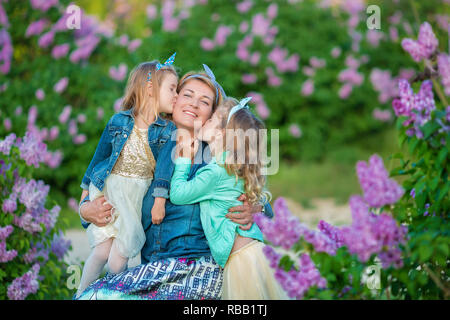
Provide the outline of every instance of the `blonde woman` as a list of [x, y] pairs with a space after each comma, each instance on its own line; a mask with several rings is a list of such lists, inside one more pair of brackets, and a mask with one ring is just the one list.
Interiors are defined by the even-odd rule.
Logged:
[[[152, 149], [157, 150], [148, 143], [159, 138], [163, 129], [175, 131], [175, 126], [170, 122], [160, 118], [160, 113], [171, 114], [176, 101], [178, 78], [172, 65], [175, 54], [162, 65], [157, 61], [141, 63], [130, 73], [121, 110], [110, 119], [101, 137], [94, 155], [83, 178], [81, 186], [84, 190], [81, 197], [82, 201], [87, 195], [92, 200], [102, 197], [111, 207], [111, 215], [107, 215], [100, 225], [90, 224], [87, 230], [89, 241], [92, 251], [85, 263], [81, 280], [77, 293], [78, 297], [93, 281], [97, 279], [106, 263], [111, 274], [116, 274], [125, 270], [129, 259], [139, 254], [146, 240], [141, 220], [142, 201], [153, 179], [156, 165], [160, 160], [156, 160]], [[154, 223], [159, 223], [164, 216], [165, 198], [157, 198], [152, 211]]]
[[[193, 178], [189, 180], [190, 158], [185, 156], [190, 152], [191, 141], [180, 145], [180, 155], [175, 162], [175, 170], [171, 180], [170, 195], [171, 202], [178, 205], [200, 202], [200, 219], [214, 260], [223, 268], [223, 286], [222, 299], [287, 299], [287, 296], [276, 280], [262, 249], [264, 245], [262, 232], [255, 223], [249, 230], [242, 230], [238, 224], [226, 218], [229, 208], [239, 204], [238, 197], [244, 192], [250, 204], [255, 205], [263, 198], [271, 197], [269, 193], [264, 190], [265, 178], [261, 173], [262, 166], [261, 159], [258, 155], [260, 140], [259, 130], [264, 129], [264, 124], [250, 112], [246, 104], [251, 98], [242, 99], [239, 103], [236, 99], [228, 98], [220, 105], [212, 116], [203, 126], [198, 133], [198, 139], [208, 143], [213, 157], [209, 164], [198, 170]], [[194, 146], [198, 145], [198, 141], [194, 141]]]

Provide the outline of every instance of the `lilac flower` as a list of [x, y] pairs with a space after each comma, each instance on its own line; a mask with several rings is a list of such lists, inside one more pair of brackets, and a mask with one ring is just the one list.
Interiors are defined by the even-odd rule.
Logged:
[[12, 300], [23, 300], [30, 294], [36, 293], [39, 287], [38, 276], [40, 268], [39, 264], [35, 263], [31, 269], [22, 276], [15, 279], [12, 282], [8, 287], [7, 292], [8, 298]]
[[121, 98], [116, 99], [114, 103], [114, 106], [113, 107], [116, 112], [118, 112], [120, 109], [122, 104], [123, 98], [124, 97], [119, 97]]
[[50, 168], [58, 168], [61, 163], [63, 156], [62, 152], [58, 150], [59, 151], [51, 152], [47, 152], [45, 156], [45, 160], [44, 161], [46, 165]]
[[85, 134], [80, 134], [76, 135], [73, 139], [73, 142], [76, 144], [81, 144], [85, 143], [87, 139]]
[[28, 27], [25, 34], [25, 38], [26, 36], [27, 38], [31, 36], [40, 34], [49, 23], [50, 22], [46, 19], [40, 19], [40, 20], [32, 22]]
[[43, 180], [36, 181], [32, 179], [27, 183], [23, 183], [23, 180], [18, 187], [20, 189], [20, 193], [18, 198], [20, 203], [24, 204], [28, 210], [36, 210], [44, 205], [47, 196], [50, 188], [49, 186], [44, 184]]
[[270, 20], [265, 18], [262, 14], [256, 14], [252, 19], [252, 29], [251, 31], [253, 35], [262, 37], [266, 35], [268, 33], [270, 26], [271, 22]]
[[68, 43], [64, 43], [66, 44], [56, 45], [52, 50], [52, 56], [54, 59], [58, 59], [66, 56], [70, 48], [70, 46]]
[[333, 58], [335, 58], [339, 57], [342, 51], [341, 50], [339, 47], [333, 47], [331, 51], [331, 54]]
[[0, 227], [0, 241], [5, 241], [7, 237], [11, 234], [14, 229], [12, 225], [8, 225], [4, 227]]
[[383, 122], [386, 122], [392, 119], [392, 115], [390, 110], [382, 110], [378, 108], [375, 108], [372, 114], [373, 118]]
[[267, 67], [265, 71], [267, 76], [268, 76], [268, 81], [267, 81], [269, 86], [276, 87], [280, 86], [282, 83], [282, 79], [276, 75], [271, 67]]
[[224, 25], [220, 25], [217, 29], [216, 33], [215, 34], [215, 38], [214, 40], [216, 44], [220, 46], [224, 46], [226, 42], [227, 37], [232, 33], [232, 29], [229, 27]]
[[415, 196], [415, 188], [412, 188], [410, 194], [410, 195], [414, 200]]
[[363, 75], [352, 68], [348, 68], [350, 69], [345, 69], [340, 72], [338, 76], [338, 80], [341, 82], [345, 83], [349, 83], [353, 85], [357, 85], [357, 86], [361, 85], [364, 79]]
[[353, 89], [353, 87], [351, 83], [346, 83], [339, 89], [338, 94], [338, 96], [342, 99], [347, 99], [352, 91]]
[[22, 106], [17, 106], [15, 110], [15, 114], [16, 116], [20, 116], [22, 113]]
[[27, 165], [31, 166], [32, 165], [38, 169], [40, 163], [44, 161], [44, 157], [46, 152], [47, 152], [47, 148], [46, 144], [41, 141], [41, 138], [36, 135], [31, 133], [32, 132], [27, 131], [25, 136], [22, 142], [18, 143], [18, 147], [20, 152], [20, 157], [26, 161]]
[[16, 250], [12, 249], [13, 250], [7, 250], [6, 247], [6, 242], [2, 241], [0, 241], [0, 263], [4, 263], [13, 260], [17, 255], [18, 254]]
[[442, 53], [443, 54], [439, 54], [437, 60], [439, 73], [441, 77], [441, 82], [444, 88], [445, 94], [450, 96], [450, 55], [449, 55]]
[[112, 79], [118, 81], [122, 81], [126, 76], [128, 69], [126, 64], [125, 63], [121, 63], [117, 68], [112, 66], [109, 70], [109, 74]]
[[70, 116], [72, 108], [70, 105], [66, 105], [68, 106], [65, 106], [62, 112], [59, 116], [59, 122], [62, 124], [66, 123]]
[[142, 43], [142, 39], [133, 39], [133, 40], [129, 42], [128, 47], [128, 52], [130, 52], [130, 53], [135, 51], [140, 47]]
[[86, 115], [83, 113], [79, 114], [77, 117], [77, 121], [80, 123], [85, 123], [87, 119]]
[[12, 133], [7, 136], [6, 136], [4, 140], [0, 140], [0, 152], [8, 156], [10, 153], [11, 148], [14, 144], [16, 140], [16, 135], [13, 133]]
[[41, 36], [38, 41], [38, 45], [42, 48], [46, 48], [52, 44], [54, 40], [55, 32], [51, 30]]
[[398, 80], [391, 77], [390, 71], [386, 70], [386, 71], [378, 69], [379, 68], [374, 68], [370, 74], [370, 80], [374, 88], [379, 94], [378, 99], [380, 103], [385, 103], [392, 98], [396, 97], [398, 93], [398, 85], [397, 87]]
[[245, 0], [241, 2], [236, 4], [236, 8], [238, 12], [243, 13], [245, 13], [249, 11], [253, 5], [253, 1], [251, 0]]
[[371, 46], [376, 48], [377, 47], [379, 46], [379, 41], [384, 38], [384, 36], [383, 32], [376, 30], [372, 29], [374, 30], [368, 30], [367, 34], [366, 32], [366, 37]]
[[200, 44], [203, 50], [208, 51], [212, 51], [210, 50], [214, 49], [215, 45], [214, 41], [211, 40], [207, 38], [202, 38], [200, 42]]
[[276, 3], [271, 3], [267, 9], [267, 15], [269, 19], [274, 19], [278, 14], [278, 5]]
[[43, 88], [42, 90], [41, 88], [37, 90], [35, 94], [37, 99], [39, 100], [43, 100], [45, 97], [45, 91], [44, 93]]
[[8, 198], [3, 201], [2, 207], [2, 211], [5, 213], [14, 213], [17, 209], [17, 195], [14, 193], [12, 193]]
[[431, 111], [436, 108], [432, 89], [432, 84], [431, 80], [424, 80], [418, 93], [415, 95], [407, 80], [403, 79], [400, 79], [398, 84], [399, 92], [399, 98], [393, 100], [392, 104], [394, 111], [397, 116], [406, 116], [409, 118], [403, 122], [403, 126], [408, 126], [413, 123], [414, 128], [410, 128], [409, 134], [416, 134], [417, 138], [421, 139], [423, 135], [420, 128], [431, 119]]
[[71, 136], [75, 136], [77, 134], [78, 130], [77, 124], [75, 119], [74, 121], [73, 119], [69, 121], [68, 130], [68, 131]]
[[438, 40], [435, 36], [429, 23], [425, 21], [420, 27], [418, 38], [418, 40], [416, 41], [409, 38], [406, 38], [402, 40], [401, 44], [404, 50], [408, 52], [412, 57], [414, 61], [419, 62], [423, 59], [428, 59], [434, 52], [438, 46]]
[[12, 124], [11, 119], [9, 118], [5, 118], [4, 121], [4, 125], [6, 130], [9, 131], [11, 130]]
[[148, 19], [150, 20], [154, 20], [156, 18], [157, 14], [157, 7], [154, 5], [148, 5], [146, 8], [146, 14]]
[[251, 84], [256, 82], [257, 80], [257, 78], [255, 74], [243, 74], [241, 78], [242, 83], [247, 84]]
[[30, 0], [31, 5], [33, 9], [36, 9], [41, 11], [44, 12], [48, 11], [51, 7], [56, 6], [58, 5], [59, 1], [60, 0]]
[[104, 111], [103, 108], [99, 107], [98, 109], [97, 107], [97, 119], [100, 120], [102, 119], [104, 115]]
[[314, 91], [314, 81], [311, 79], [307, 79], [303, 84], [301, 90], [301, 94], [304, 96], [310, 96]]
[[9, 34], [6, 29], [1, 29], [0, 32], [0, 64], [0, 72], [4, 74], [8, 73], [10, 69], [13, 51], [13, 49], [11, 39]]
[[23, 229], [28, 232], [33, 234], [42, 232], [43, 230], [38, 220], [34, 219], [33, 215], [29, 212], [25, 213], [19, 217], [18, 216], [14, 216], [14, 218], [13, 223], [17, 226]]
[[248, 22], [244, 21], [239, 25], [239, 31], [242, 33], [244, 33], [248, 31], [249, 26]]
[[34, 124], [37, 118], [38, 110], [36, 106], [34, 105], [30, 107], [28, 114], [27, 124], [30, 125]]
[[371, 207], [382, 207], [388, 204], [392, 204], [398, 201], [404, 193], [404, 189], [394, 180], [389, 178], [388, 173], [384, 166], [382, 159], [376, 154], [370, 157], [368, 165], [365, 161], [358, 161], [356, 168], [359, 181], [364, 193], [364, 198]]
[[342, 233], [340, 229], [334, 226], [329, 224], [326, 222], [322, 220], [320, 220], [317, 227], [320, 231], [321, 232], [328, 237], [335, 243], [336, 247], [337, 248], [338, 248], [344, 245]]
[[256, 93], [252, 92], [248, 94], [248, 95], [253, 97], [254, 101], [255, 104], [256, 102], [256, 111], [260, 118], [264, 120], [268, 118], [270, 115], [270, 110], [267, 105], [262, 96], [263, 95]]
[[297, 138], [301, 137], [302, 133], [302, 132], [300, 128], [297, 124], [291, 124], [288, 129], [290, 134], [294, 137]]
[[62, 233], [62, 231], [59, 231], [59, 233], [55, 233], [53, 239], [51, 243], [51, 252], [52, 252], [56, 255], [58, 259], [62, 259], [69, 249], [71, 245], [71, 241], [67, 239], [65, 239]]
[[273, 245], [280, 246], [286, 249], [291, 248], [293, 244], [299, 240], [301, 235], [303, 228], [298, 219], [290, 214], [284, 199], [280, 197], [275, 201], [274, 205], [275, 215], [273, 219], [270, 219], [260, 214], [255, 216], [255, 221], [265, 235], [266, 239], [272, 243]]
[[0, 25], [2, 25], [7, 28], [9, 28], [10, 25], [9, 24], [8, 17], [0, 1]]
[[[290, 298], [302, 299], [307, 292], [311, 287], [324, 288], [326, 287], [327, 283], [326, 279], [322, 277], [308, 254], [304, 253], [299, 257], [299, 269], [298, 271], [293, 268], [287, 272], [277, 267], [275, 270], [275, 277]], [[264, 253], [269, 256], [268, 260], [274, 260], [278, 257], [268, 250], [264, 250]], [[271, 266], [276, 263], [271, 262]]]
[[63, 77], [55, 84], [53, 88], [55, 92], [59, 93], [63, 92], [66, 88], [69, 82], [68, 77]]

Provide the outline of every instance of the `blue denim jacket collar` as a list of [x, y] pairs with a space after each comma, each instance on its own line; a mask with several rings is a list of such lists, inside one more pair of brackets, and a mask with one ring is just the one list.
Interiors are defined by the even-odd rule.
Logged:
[[[168, 122], [169, 121], [158, 116], [157, 117], [153, 124], [164, 127], [165, 126], [167, 126]], [[131, 108], [127, 110], [122, 110], [118, 112], [118, 113], [132, 117], [134, 120], [134, 107]]]

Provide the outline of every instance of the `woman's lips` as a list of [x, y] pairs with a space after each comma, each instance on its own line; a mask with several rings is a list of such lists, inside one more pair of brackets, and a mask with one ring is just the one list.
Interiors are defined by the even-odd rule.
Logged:
[[199, 116], [193, 112], [185, 110], [184, 109], [183, 113], [195, 119], [196, 118]]

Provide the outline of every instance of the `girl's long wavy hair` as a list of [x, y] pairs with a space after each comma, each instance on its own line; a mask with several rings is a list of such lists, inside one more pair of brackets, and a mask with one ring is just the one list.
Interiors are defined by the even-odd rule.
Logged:
[[[130, 73], [127, 83], [123, 100], [121, 106], [121, 110], [128, 110], [134, 108], [134, 116], [136, 116], [145, 106], [150, 105], [153, 109], [156, 120], [160, 112], [159, 99], [160, 87], [165, 77], [168, 73], [172, 73], [178, 78], [177, 73], [172, 65], [163, 67], [156, 71], [156, 67], [159, 62], [160, 61], [155, 60], [148, 62], [144, 62], [135, 67]], [[148, 91], [148, 86], [147, 77], [149, 72], [151, 72], [151, 78], [153, 89], [152, 95], [154, 98], [155, 104], [151, 106], [151, 98]]]
[[[240, 102], [236, 99], [228, 96], [217, 108], [215, 113], [221, 120], [220, 125], [221, 129], [225, 129], [223, 144], [224, 150], [229, 152], [224, 164], [224, 167], [229, 175], [235, 176], [236, 180], [241, 177], [244, 181], [244, 189], [248, 202], [253, 205], [258, 203], [261, 200], [271, 200], [271, 196], [270, 192], [264, 189], [266, 182], [266, 177], [260, 173], [263, 166], [261, 157], [259, 155], [260, 145], [265, 142], [260, 140], [259, 130], [265, 129], [264, 123], [259, 119], [249, 110], [244, 108], [234, 113], [227, 125], [227, 120], [229, 113], [233, 107]], [[257, 133], [252, 140], [246, 133], [253, 132]], [[242, 155], [244, 155], [244, 160], [242, 164]]]

